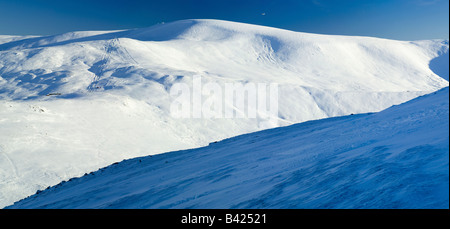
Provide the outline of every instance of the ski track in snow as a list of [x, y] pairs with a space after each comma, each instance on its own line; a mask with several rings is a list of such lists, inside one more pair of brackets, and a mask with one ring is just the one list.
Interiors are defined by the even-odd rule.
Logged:
[[10, 158], [7, 154], [7, 153], [3, 151], [3, 148], [0, 144], [0, 155], [4, 155], [3, 156], [9, 164], [11, 169], [12, 170], [15, 177], [18, 178], [19, 178], [19, 175], [18, 170], [15, 164]]

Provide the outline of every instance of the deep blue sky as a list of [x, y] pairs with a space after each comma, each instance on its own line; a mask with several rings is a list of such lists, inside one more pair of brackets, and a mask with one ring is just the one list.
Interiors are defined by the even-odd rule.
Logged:
[[228, 20], [269, 26], [298, 31], [325, 34], [356, 35], [370, 36], [402, 40], [412, 40], [442, 38], [449, 39], [449, 0], [271, 0], [155, 0], [151, 1], [137, 0], [79, 0], [75, 1], [65, 0], [0, 0], [0, 34], [7, 35], [51, 35], [70, 31], [91, 30], [109, 30], [147, 27], [162, 22], [167, 22], [184, 19], [204, 18]]

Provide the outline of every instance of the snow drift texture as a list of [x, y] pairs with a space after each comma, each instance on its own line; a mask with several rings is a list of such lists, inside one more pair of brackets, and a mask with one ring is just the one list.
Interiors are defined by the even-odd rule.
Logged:
[[[250, 132], [316, 119], [368, 112], [375, 112], [448, 86], [448, 60], [448, 41], [439, 40], [410, 42], [365, 37], [331, 36], [302, 33], [245, 24], [212, 20], [184, 20], [139, 30], [74, 32], [55, 36], [35, 37], [0, 36], [0, 206], [5, 206], [47, 187], [124, 159], [202, 146], [214, 141]], [[175, 119], [168, 114], [171, 101], [169, 90], [173, 84], [181, 82], [191, 85], [193, 75], [201, 75], [204, 83], [279, 83], [279, 111], [276, 122], [261, 126], [257, 119]]]
[[378, 113], [353, 115], [307, 122], [249, 134], [232, 138], [197, 149], [169, 153], [128, 160], [48, 189], [15, 204], [12, 208], [428, 208], [449, 208], [449, 87]]

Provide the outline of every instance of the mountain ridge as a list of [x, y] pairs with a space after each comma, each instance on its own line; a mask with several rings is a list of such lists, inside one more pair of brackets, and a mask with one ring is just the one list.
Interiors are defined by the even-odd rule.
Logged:
[[34, 195], [17, 202], [8, 208], [200, 208], [380, 208], [435, 208], [448, 209], [448, 87], [376, 113], [364, 114], [323, 119], [236, 136], [201, 148], [178, 151], [126, 160], [70, 180], [38, 192]]
[[[3, 36], [0, 40], [12, 42], [0, 44], [0, 152], [0, 207], [43, 188], [124, 159], [204, 146], [212, 142], [238, 135], [306, 121], [360, 113], [376, 112], [448, 86], [448, 82], [436, 73], [445, 74], [445, 59], [430, 67], [430, 61], [448, 53], [448, 42], [440, 40], [430, 41], [397, 41], [375, 38], [308, 34], [260, 26], [214, 20], [189, 20], [153, 26], [149, 28], [117, 31], [78, 32], [46, 37], [31, 37], [24, 39]], [[228, 83], [243, 85], [247, 84], [278, 84], [278, 113], [270, 118], [277, 121], [262, 125], [261, 117], [221, 119], [207, 118], [181, 119], [172, 117], [170, 107], [173, 101], [169, 91], [174, 85], [185, 84], [192, 93], [195, 76], [201, 77], [202, 86], [212, 82], [222, 88]], [[233, 109], [236, 113], [245, 111], [232, 106], [234, 102], [226, 100], [222, 109]], [[207, 100], [206, 94], [201, 100]]]

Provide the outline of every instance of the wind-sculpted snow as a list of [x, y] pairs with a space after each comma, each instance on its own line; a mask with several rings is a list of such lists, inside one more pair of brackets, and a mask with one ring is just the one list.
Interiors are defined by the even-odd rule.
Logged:
[[[213, 20], [186, 20], [161, 24], [149, 28], [115, 31], [83, 31], [43, 37], [0, 36], [0, 206], [5, 206], [46, 187], [125, 159], [203, 146], [215, 141], [251, 132], [312, 120], [368, 112], [376, 112], [448, 86], [445, 75], [445, 61], [440, 61], [448, 52], [448, 41], [437, 40], [409, 42], [366, 37], [334, 36], [303, 33], [246, 24]], [[215, 84], [222, 88], [227, 84], [278, 84], [277, 113], [270, 116], [272, 122], [261, 122], [262, 117], [224, 118], [174, 118], [171, 114], [172, 98], [169, 93], [175, 84], [193, 85], [195, 76], [200, 76], [203, 84]], [[237, 113], [245, 113], [245, 109], [228, 105], [226, 100], [224, 104]], [[190, 85], [191, 93], [202, 93]], [[193, 103], [192, 110], [204, 106]]]
[[449, 208], [449, 89], [445, 88], [439, 91], [377, 113], [353, 115], [319, 120], [257, 132], [228, 139], [200, 148], [132, 159], [120, 162], [81, 177], [54, 186], [16, 203], [10, 208], [428, 208]]

